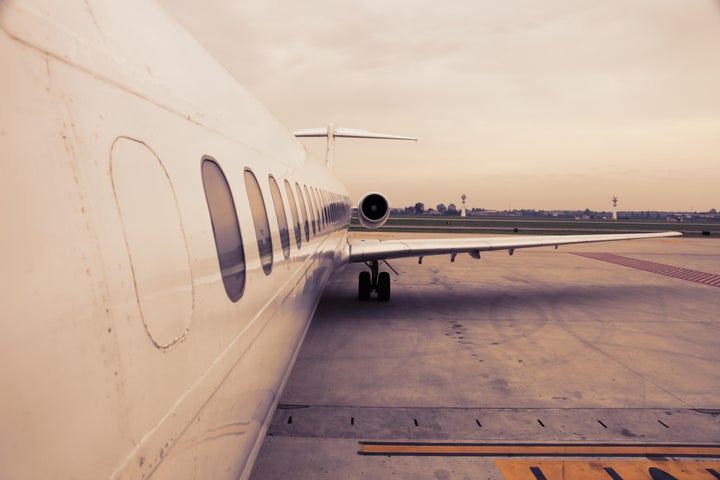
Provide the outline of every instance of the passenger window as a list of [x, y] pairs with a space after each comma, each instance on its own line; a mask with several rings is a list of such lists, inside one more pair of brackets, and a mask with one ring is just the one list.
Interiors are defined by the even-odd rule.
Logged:
[[302, 242], [301, 224], [298, 215], [297, 205], [296, 204], [291, 185], [286, 179], [284, 183], [293, 221], [294, 225], [294, 231], [297, 247], [299, 249], [301, 248]]
[[202, 163], [202, 178], [213, 230], [218, 259], [225, 291], [232, 302], [236, 302], [241, 298], [244, 289], [246, 268], [241, 234], [232, 194], [225, 176], [217, 163], [213, 160], [205, 158]]
[[290, 254], [290, 245], [288, 224], [284, 206], [280, 189], [275, 179], [271, 176], [269, 176], [269, 183], [274, 206], [278, 222], [278, 226], [281, 240], [281, 244], [284, 257], [288, 258]]
[[320, 190], [320, 195], [322, 195], [323, 199], [323, 204], [325, 211], [325, 218], [328, 224], [332, 223], [332, 216], [330, 213], [330, 202], [328, 199], [328, 195], [326, 191], [324, 190]]
[[273, 261], [272, 252], [272, 241], [268, 218], [262, 193], [256, 178], [250, 170], [245, 170], [245, 184], [249, 202], [251, 209], [257, 240], [261, 264], [266, 275], [271, 274]]
[[328, 224], [326, 201], [321, 190], [316, 190], [316, 192], [318, 196], [320, 201], [323, 220], [324, 227], [326, 228]]
[[318, 234], [322, 231], [322, 217], [320, 213], [320, 209], [316, 193], [312, 187], [309, 187], [310, 194], [312, 202], [314, 206], [314, 213], [316, 217], [316, 221]]
[[321, 210], [321, 214], [323, 221], [324, 228], [328, 227], [327, 226], [326, 204], [322, 194], [322, 191], [318, 189], [315, 189], [316, 196], [318, 197], [320, 210]]
[[315, 189], [315, 193], [318, 200], [319, 206], [321, 213], [323, 228], [326, 228], [328, 221], [327, 223], [326, 207], [326, 203], [321, 191], [317, 189]]
[[338, 196], [333, 193], [330, 194], [330, 199], [332, 203], [330, 205], [330, 215], [332, 215], [333, 223], [337, 221], [338, 217], [337, 202], [337, 197]]
[[310, 187], [310, 193], [313, 198], [313, 203], [314, 201], [316, 216], [317, 214], [318, 233], [320, 233], [322, 226], [322, 219], [321, 208], [320, 204], [318, 200], [317, 191], [312, 187]]
[[340, 219], [340, 206], [339, 199], [337, 195], [333, 195], [333, 211], [334, 221], [338, 222], [337, 221]]
[[302, 213], [304, 217], [304, 229], [305, 233], [306, 241], [309, 241], [310, 237], [309, 228], [309, 220], [308, 211], [304, 199], [301, 188], [296, 182], [296, 190], [299, 201], [300, 201]]
[[309, 187], [310, 195], [315, 208], [314, 212], [315, 212], [317, 220], [317, 224], [318, 234], [322, 231], [323, 226], [322, 223], [322, 219], [321, 208], [318, 199], [316, 190], [312, 187]]
[[313, 236], [317, 236], [316, 225], [316, 214], [314, 204], [312, 198], [310, 194], [307, 186], [305, 185], [304, 187], [306, 195], [307, 202], [310, 213]]

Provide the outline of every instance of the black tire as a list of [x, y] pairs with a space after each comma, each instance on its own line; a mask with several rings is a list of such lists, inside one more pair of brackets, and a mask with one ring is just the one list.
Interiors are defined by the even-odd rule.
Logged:
[[358, 300], [363, 301], [369, 300], [371, 291], [371, 279], [370, 272], [364, 271], [360, 272], [358, 282]]
[[377, 285], [378, 299], [380, 301], [388, 301], [390, 298], [390, 289], [391, 285], [390, 276], [388, 272], [380, 272], [378, 278], [378, 287]]

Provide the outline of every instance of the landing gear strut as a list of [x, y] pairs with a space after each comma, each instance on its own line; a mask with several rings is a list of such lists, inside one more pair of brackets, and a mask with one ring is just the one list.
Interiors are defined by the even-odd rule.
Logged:
[[[390, 276], [388, 272], [379, 272], [379, 261], [375, 260], [365, 263], [371, 271], [364, 271], [359, 274], [358, 289], [358, 299], [362, 301], [368, 301], [372, 291], [377, 291], [378, 301], [388, 301], [390, 297], [391, 285]], [[390, 265], [383, 261], [385, 264], [397, 274], [397, 273]]]

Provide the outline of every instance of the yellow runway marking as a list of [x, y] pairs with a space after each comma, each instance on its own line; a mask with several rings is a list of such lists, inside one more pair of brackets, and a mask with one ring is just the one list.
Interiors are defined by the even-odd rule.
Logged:
[[574, 479], [589, 480], [682, 480], [686, 479], [697, 480], [720, 480], [720, 462], [672, 461], [614, 461], [594, 460], [590, 461], [574, 460], [497, 460], [496, 463], [505, 480], [570, 480]]
[[407, 443], [360, 442], [360, 454], [371, 455], [400, 455], [477, 456], [584, 456], [594, 457], [599, 456], [611, 457], [634, 456], [698, 457], [720, 457], [720, 445], [618, 445], [609, 444], [605, 445], [571, 444], [477, 444]]

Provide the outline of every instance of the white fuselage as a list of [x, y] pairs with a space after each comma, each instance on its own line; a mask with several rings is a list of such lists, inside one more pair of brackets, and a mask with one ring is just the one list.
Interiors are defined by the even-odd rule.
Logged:
[[[2, 221], [2, 330], [0, 336], [0, 478], [246, 478], [331, 269], [343, 263], [349, 212], [346, 189], [189, 37], [154, 4], [145, 2], [37, 2], [0, 2], [1, 107], [0, 112], [0, 186]], [[245, 257], [244, 286], [240, 298], [232, 302], [224, 288], [202, 172], [204, 158], [212, 158], [222, 170], [232, 191]], [[262, 267], [255, 225], [243, 177], [248, 170], [257, 178], [264, 200], [272, 242], [272, 271]], [[270, 175], [278, 181], [289, 230], [290, 253], [284, 252], [268, 180]], [[300, 210], [302, 243], [298, 249], [290, 201]], [[308, 195], [306, 209], [287, 193], [284, 181]]]

